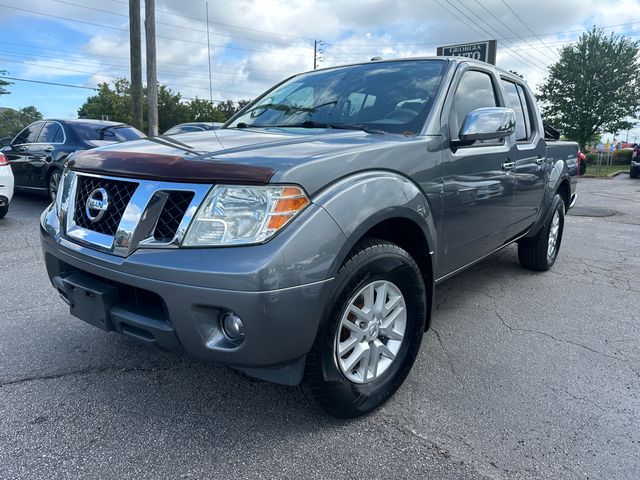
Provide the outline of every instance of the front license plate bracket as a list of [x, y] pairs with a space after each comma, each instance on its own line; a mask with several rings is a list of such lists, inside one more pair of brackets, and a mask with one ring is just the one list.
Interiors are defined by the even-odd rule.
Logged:
[[119, 303], [119, 296], [117, 288], [102, 281], [81, 273], [73, 273], [63, 277], [56, 277], [53, 282], [65, 301], [69, 306], [71, 315], [76, 317], [92, 325], [107, 331], [114, 330], [111, 322], [109, 312], [111, 307]]

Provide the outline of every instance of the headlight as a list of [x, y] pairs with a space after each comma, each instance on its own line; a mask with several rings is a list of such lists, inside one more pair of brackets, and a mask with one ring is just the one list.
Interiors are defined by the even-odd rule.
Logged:
[[182, 246], [216, 246], [260, 243], [268, 240], [280, 230], [310, 202], [304, 191], [298, 186], [244, 186], [220, 185], [213, 188], [204, 201], [185, 236]]
[[56, 209], [56, 213], [60, 218], [61, 213], [63, 197], [65, 186], [65, 182], [67, 175], [67, 170], [65, 169], [62, 174], [58, 185], [58, 189], [56, 193], [55, 204]]

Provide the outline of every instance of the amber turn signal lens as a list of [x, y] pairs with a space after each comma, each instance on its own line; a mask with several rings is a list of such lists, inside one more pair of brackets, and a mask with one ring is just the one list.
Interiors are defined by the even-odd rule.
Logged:
[[308, 204], [308, 201], [306, 197], [302, 197], [298, 198], [282, 198], [277, 201], [274, 209], [274, 213], [294, 212], [299, 210]]
[[295, 214], [309, 204], [309, 200], [303, 190], [298, 187], [284, 187], [276, 201], [271, 214], [267, 227], [270, 230], [276, 231], [283, 227]]
[[293, 216], [291, 215], [275, 215], [271, 217], [270, 218], [268, 224], [268, 229], [271, 230], [278, 230], [287, 223], [287, 221]]

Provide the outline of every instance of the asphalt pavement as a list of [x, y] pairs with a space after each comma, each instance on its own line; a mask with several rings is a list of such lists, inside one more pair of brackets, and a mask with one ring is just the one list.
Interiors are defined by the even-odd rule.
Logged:
[[567, 217], [561, 250], [556, 265], [547, 273], [533, 273], [519, 267], [515, 247], [510, 247], [437, 287], [433, 327], [426, 335], [415, 367], [400, 391], [379, 411], [354, 421], [333, 420], [308, 407], [295, 389], [252, 380], [229, 369], [152, 349], [113, 333], [104, 333], [72, 317], [47, 280], [38, 238], [38, 218], [46, 202], [35, 196], [17, 195], [6, 218], [0, 221], [0, 478], [253, 478], [579, 479], [639, 479], [640, 473], [640, 183], [623, 176], [608, 180], [580, 179], [577, 213]]

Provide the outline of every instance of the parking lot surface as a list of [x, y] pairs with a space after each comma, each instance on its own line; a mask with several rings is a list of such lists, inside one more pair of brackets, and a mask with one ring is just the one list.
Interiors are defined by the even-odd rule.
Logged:
[[580, 179], [576, 213], [567, 217], [559, 259], [551, 271], [538, 274], [521, 269], [513, 246], [437, 287], [432, 329], [425, 335], [420, 356], [403, 387], [380, 411], [350, 422], [327, 418], [306, 405], [295, 389], [251, 380], [229, 369], [158, 351], [111, 333], [102, 332], [72, 317], [46, 278], [38, 236], [38, 218], [46, 203], [40, 198], [18, 194], [7, 217], [0, 224], [0, 478], [417, 478], [450, 479], [503, 478], [640, 479], [640, 183], [623, 176], [608, 180]]

